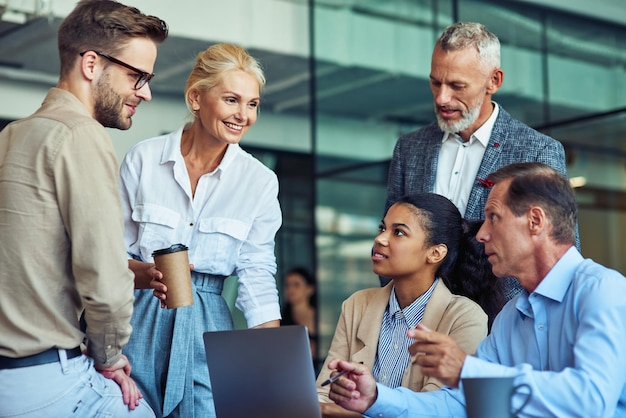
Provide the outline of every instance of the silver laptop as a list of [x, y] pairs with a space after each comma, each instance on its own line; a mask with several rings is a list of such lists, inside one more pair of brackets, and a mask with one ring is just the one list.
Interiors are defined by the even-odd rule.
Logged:
[[274, 328], [250, 329], [241, 330], [206, 332], [203, 335], [217, 418], [322, 418], [317, 396], [315, 375], [306, 326], [293, 325]]

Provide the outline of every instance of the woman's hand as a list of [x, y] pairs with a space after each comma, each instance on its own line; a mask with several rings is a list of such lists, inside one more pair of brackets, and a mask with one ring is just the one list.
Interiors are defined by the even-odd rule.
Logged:
[[153, 265], [149, 268], [147, 273], [151, 278], [149, 285], [153, 290], [153, 294], [160, 302], [161, 308], [166, 308], [167, 292], [167, 286], [162, 282], [163, 278], [163, 274], [157, 269], [155, 265]]
[[252, 328], [268, 328], [279, 327], [280, 325], [280, 321], [278, 320], [272, 320], [258, 325]]
[[[148, 274], [151, 275], [152, 279], [149, 284], [153, 290], [153, 294], [160, 302], [162, 308], [167, 308], [167, 286], [163, 282], [163, 275], [154, 265], [148, 269]], [[189, 266], [191, 272], [195, 268], [191, 263]]]
[[[149, 263], [131, 259], [129, 261], [129, 269], [135, 274], [135, 289], [152, 289], [154, 297], [159, 300], [162, 308], [167, 308], [167, 287], [163, 282], [163, 273], [157, 269], [154, 263]], [[194, 268], [192, 263], [188, 266], [192, 272]]]

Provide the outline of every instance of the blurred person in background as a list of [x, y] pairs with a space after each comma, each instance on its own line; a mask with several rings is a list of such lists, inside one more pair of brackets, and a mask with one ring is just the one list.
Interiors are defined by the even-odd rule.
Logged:
[[294, 267], [287, 272], [284, 277], [284, 295], [285, 301], [282, 306], [281, 313], [282, 318], [281, 325], [303, 325], [307, 327], [312, 355], [315, 365], [317, 360], [317, 344], [316, 307], [317, 305], [315, 277], [304, 267]]

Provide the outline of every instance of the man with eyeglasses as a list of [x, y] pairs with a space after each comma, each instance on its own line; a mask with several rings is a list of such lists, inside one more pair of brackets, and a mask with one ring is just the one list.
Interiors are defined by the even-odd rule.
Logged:
[[[118, 164], [111, 140], [104, 128], [129, 129], [139, 103], [151, 100], [150, 82], [157, 53], [157, 46], [167, 38], [167, 25], [160, 19], [112, 0], [82, 0], [59, 26], [60, 79], [33, 115], [10, 124], [0, 133], [0, 312], [0, 417], [32, 417], [155, 416], [130, 377], [131, 366], [122, 351], [130, 336], [134, 281], [128, 265], [123, 238], [122, 214], [118, 186]], [[84, 313], [84, 327], [79, 319]]]

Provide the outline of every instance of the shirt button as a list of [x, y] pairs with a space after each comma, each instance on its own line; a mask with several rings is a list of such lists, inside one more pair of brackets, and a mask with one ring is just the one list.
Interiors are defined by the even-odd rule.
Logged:
[[192, 221], [189, 225], [189, 226], [193, 226], [194, 224]]
[[544, 325], [542, 324], [540, 324], [536, 327], [540, 330], [543, 330], [544, 329]]
[[395, 350], [399, 349], [399, 347], [396, 343], [396, 345], [394, 345], [394, 349], [397, 349]]

